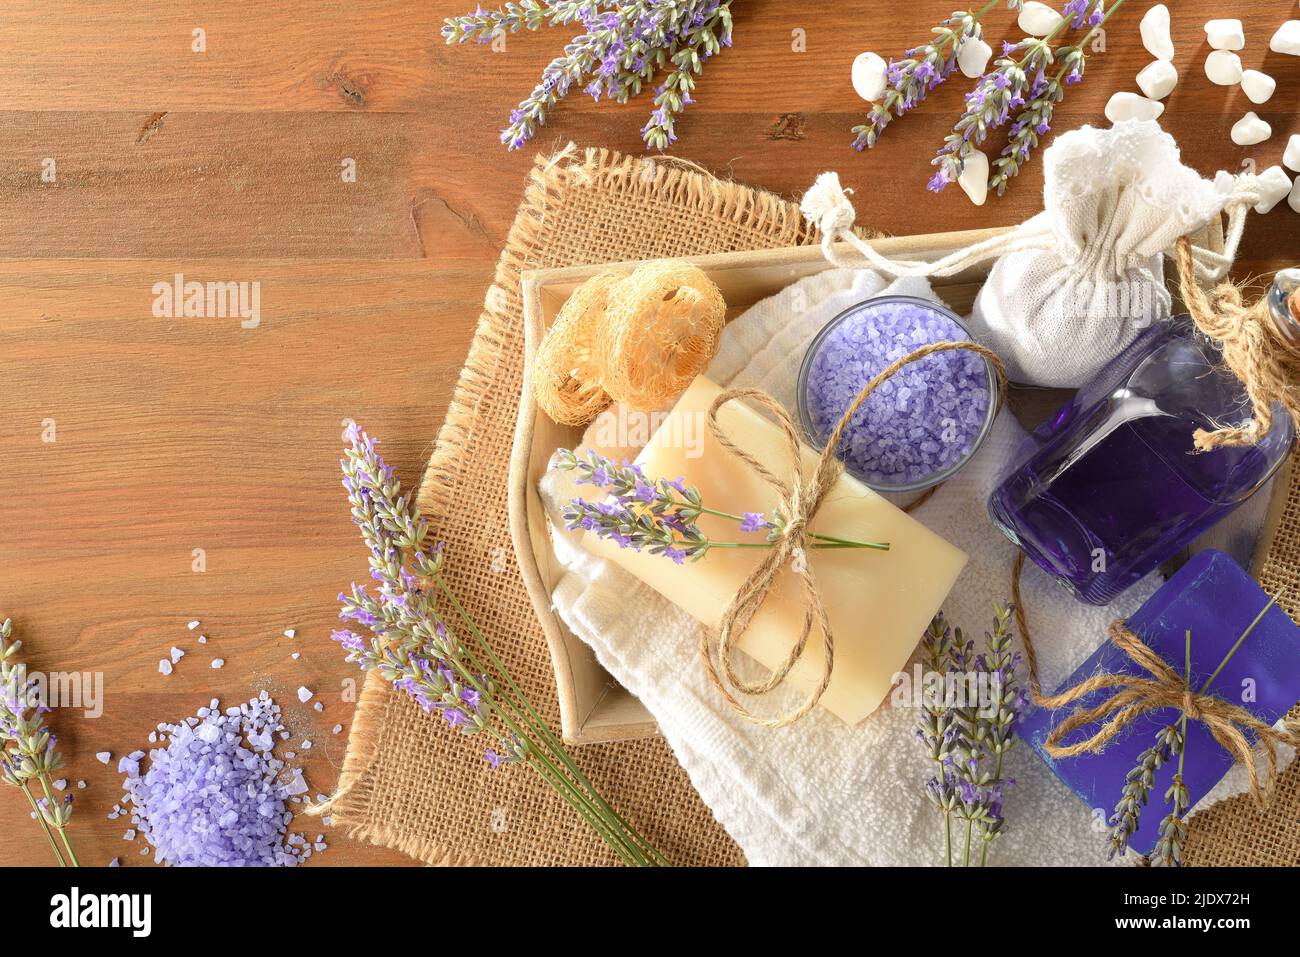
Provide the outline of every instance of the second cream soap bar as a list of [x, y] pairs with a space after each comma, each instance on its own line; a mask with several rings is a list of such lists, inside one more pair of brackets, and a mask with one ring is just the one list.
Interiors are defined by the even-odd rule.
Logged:
[[[811, 523], [811, 531], [855, 540], [889, 542], [890, 551], [866, 549], [809, 549], [808, 554], [830, 618], [836, 643], [831, 683], [820, 704], [844, 721], [854, 725], [880, 706], [968, 559], [965, 554], [852, 477], [844, 473]], [[721, 389], [713, 381], [698, 377], [635, 460], [649, 478], [680, 478], [700, 489], [705, 506], [738, 514], [748, 511], [770, 512], [778, 504], [772, 488], [711, 437], [704, 416]], [[716, 628], [721, 615], [763, 554], [757, 549], [713, 549], [700, 560], [679, 566], [662, 556], [623, 549], [588, 532], [583, 547], [624, 567], [705, 625]], [[738, 644], [741, 649], [771, 670], [785, 660], [801, 629], [804, 615], [803, 592], [797, 577], [787, 570]], [[788, 476], [793, 466], [785, 439], [773, 423], [740, 401], [731, 401], [719, 412], [719, 423], [732, 440], [777, 475]], [[786, 682], [806, 696], [816, 688], [822, 673], [823, 648], [821, 632], [815, 628], [805, 651]], [[735, 521], [703, 515], [697, 524], [710, 539], [721, 541], [762, 541], [761, 534], [741, 534]], [[818, 455], [804, 445], [801, 464], [806, 476], [815, 469]], [[705, 667], [699, 660], [682, 666]]]

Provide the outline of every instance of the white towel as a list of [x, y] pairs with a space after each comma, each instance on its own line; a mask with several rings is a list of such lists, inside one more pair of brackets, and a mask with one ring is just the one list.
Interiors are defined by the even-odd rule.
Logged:
[[[704, 801], [754, 865], [909, 865], [942, 863], [941, 816], [925, 795], [924, 783], [935, 771], [916, 735], [916, 710], [884, 707], [854, 728], [819, 710], [792, 726], [773, 730], [752, 724], [734, 712], [709, 684], [698, 654], [699, 623], [624, 570], [583, 551], [556, 520], [558, 507], [577, 494], [568, 473], [550, 472], [540, 486], [552, 515], [555, 552], [568, 571], [553, 593], [554, 607], [573, 631], [593, 648], [601, 664], [647, 707]], [[723, 385], [758, 387], [768, 391], [794, 414], [794, 381], [805, 346], [824, 324], [853, 303], [881, 292], [936, 298], [925, 280], [903, 280], [888, 287], [871, 271], [834, 269], [803, 280], [741, 315], [726, 328], [708, 376]], [[1026, 435], [1011, 415], [1003, 411], [976, 457], [913, 515], [971, 557], [944, 607], [951, 622], [979, 640], [992, 621], [994, 603], [1009, 601], [1009, 573], [1016, 549], [987, 519], [986, 501]], [[1016, 780], [1003, 803], [1008, 826], [991, 851], [991, 863], [1009, 865], [1097, 865], [1106, 860], [1105, 807], [1099, 816], [1073, 795], [1022, 742], [1008, 756], [1005, 773]], [[1159, 585], [1154, 574], [1106, 609], [1080, 603], [1031, 565], [1024, 574], [1023, 595], [1036, 639], [1044, 688], [1053, 689], [1104, 640], [1109, 622], [1134, 611]], [[796, 693], [782, 688], [767, 696], [774, 711], [789, 706]]]

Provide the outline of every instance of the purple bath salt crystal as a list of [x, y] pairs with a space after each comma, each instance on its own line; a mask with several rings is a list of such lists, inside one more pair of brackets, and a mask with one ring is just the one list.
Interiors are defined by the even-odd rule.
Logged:
[[135, 771], [123, 781], [135, 829], [148, 843], [143, 852], [152, 852], [157, 863], [187, 866], [295, 866], [304, 856], [285, 840], [293, 817], [286, 804], [307, 789], [300, 770], [290, 769], [271, 754], [276, 734], [287, 733], [280, 722], [280, 708], [264, 691], [243, 706], [223, 709], [215, 698], [198, 716], [159, 726], [166, 744], [149, 751], [147, 768], [142, 773], [137, 769], [144, 752], [134, 752], [122, 761], [129, 770], [134, 763]]
[[158, 668], [159, 672], [165, 676], [171, 675], [173, 671], [173, 664], [171, 660], [167, 659], [160, 659]]
[[[839, 445], [839, 455], [851, 473], [873, 488], [892, 491], [923, 488], [947, 477], [973, 454], [991, 421], [990, 411], [996, 402], [995, 381], [987, 359], [965, 350], [936, 353], [909, 364], [879, 385], [849, 422]], [[896, 360], [927, 344], [972, 338], [956, 316], [928, 301], [906, 297], [885, 297], [858, 304], [831, 320], [811, 343], [800, 371], [798, 402], [804, 429], [820, 447], [866, 383]]]
[[304, 686], [300, 686], [297, 691], [298, 700], [303, 703], [305, 703], [313, 697], [313, 692]]

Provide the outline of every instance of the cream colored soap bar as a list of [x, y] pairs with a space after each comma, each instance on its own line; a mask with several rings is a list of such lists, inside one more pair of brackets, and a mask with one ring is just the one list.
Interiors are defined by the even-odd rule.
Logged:
[[[849, 724], [855, 724], [879, 707], [966, 563], [965, 554], [853, 478], [844, 473], [814, 519], [810, 530], [849, 539], [891, 543], [890, 551], [866, 549], [810, 549], [808, 554], [828, 611], [835, 640], [833, 678], [820, 704]], [[705, 506], [729, 512], [770, 511], [777, 505], [775, 493], [758, 475], [715, 442], [707, 428], [704, 415], [720, 389], [714, 382], [698, 377], [635, 460], [650, 478], [679, 478], [700, 489]], [[588, 532], [582, 543], [587, 550], [616, 562], [707, 626], [717, 627], [723, 611], [762, 556], [758, 549], [713, 549], [700, 560], [679, 566], [664, 557], [621, 548]], [[804, 607], [798, 578], [787, 570], [740, 642], [740, 648], [771, 670], [784, 661], [802, 626]], [[777, 474], [789, 474], [792, 467], [785, 438], [771, 421], [737, 400], [720, 410], [719, 422], [732, 440]], [[786, 683], [807, 696], [820, 681], [823, 656], [821, 632], [816, 629]], [[737, 522], [703, 515], [698, 524], [709, 538], [721, 541], [762, 541], [760, 534], [741, 534]], [[818, 456], [806, 445], [802, 451], [804, 474], [812, 474]], [[682, 666], [704, 667], [699, 660]]]

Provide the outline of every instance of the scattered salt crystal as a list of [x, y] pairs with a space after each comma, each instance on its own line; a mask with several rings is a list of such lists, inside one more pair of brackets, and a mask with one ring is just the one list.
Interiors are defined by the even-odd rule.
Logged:
[[324, 803], [327, 799], [327, 795], [318, 793], [316, 796], [317, 803]]
[[332, 734], [337, 735], [343, 730], [343, 726], [340, 724], [336, 724], [332, 729]]
[[83, 780], [78, 780], [76, 784], [78, 789], [86, 789], [86, 782]]
[[205, 635], [200, 635], [198, 638], [198, 643], [202, 644], [206, 644], [208, 639]]
[[332, 825], [332, 817], [329, 815], [323, 815], [322, 818], [322, 823], [327, 827]]
[[170, 655], [172, 663], [176, 663], [184, 656], [185, 652], [179, 648], [174, 646], [170, 648]]
[[323, 703], [319, 701], [316, 701], [313, 706], [314, 710], [318, 712], [323, 712]]
[[109, 863], [108, 867], [120, 867], [120, 858], [114, 857]]
[[187, 623], [187, 629], [192, 631], [197, 628], [201, 623], [197, 620], [193, 620]]
[[173, 671], [173, 662], [167, 659], [160, 659], [158, 671], [165, 676], [171, 675]]
[[304, 686], [300, 686], [297, 691], [297, 695], [298, 699], [301, 703], [305, 703], [313, 697], [313, 692]]
[[288, 759], [293, 759], [297, 756], [295, 751], [286, 751], [284, 756]]
[[287, 731], [279, 731], [279, 737], [283, 740], [287, 740], [290, 736]]
[[291, 628], [283, 631], [283, 636], [291, 639], [296, 636], [296, 630]]
[[219, 669], [223, 667], [225, 662], [223, 658], [216, 658], [211, 661], [211, 668], [215, 669]]
[[54, 788], [60, 791], [65, 790], [67, 785], [67, 779], [60, 778], [51, 782]]
[[304, 739], [300, 747], [304, 750], [310, 750], [312, 746], [312, 741], [309, 739]]
[[107, 751], [98, 752], [94, 755], [100, 763], [105, 765], [109, 764], [111, 757], [111, 752]]
[[296, 660], [300, 659], [300, 653], [298, 652], [293, 652], [291, 655], [291, 659]]
[[131, 828], [126, 831], [123, 835], [123, 840], [128, 841], [132, 841], [136, 838], [137, 834], [135, 829]]

